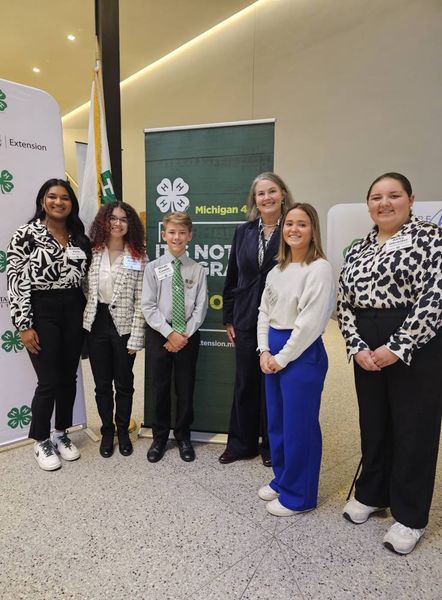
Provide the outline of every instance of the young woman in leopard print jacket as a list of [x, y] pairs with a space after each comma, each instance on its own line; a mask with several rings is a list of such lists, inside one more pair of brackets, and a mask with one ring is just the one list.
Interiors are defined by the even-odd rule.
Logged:
[[442, 381], [442, 229], [433, 223], [419, 221], [411, 212], [414, 198], [409, 180], [399, 173], [387, 173], [377, 178], [370, 187], [367, 196], [368, 211], [375, 225], [366, 238], [356, 243], [349, 251], [341, 274], [338, 301], [338, 320], [346, 342], [348, 357], [353, 358], [360, 417], [362, 456], [362, 471], [356, 483], [355, 496], [344, 507], [344, 517], [356, 524], [364, 523], [372, 513], [389, 507], [395, 522], [384, 537], [384, 546], [401, 554], [409, 554], [425, 531], [433, 492], [440, 433]]

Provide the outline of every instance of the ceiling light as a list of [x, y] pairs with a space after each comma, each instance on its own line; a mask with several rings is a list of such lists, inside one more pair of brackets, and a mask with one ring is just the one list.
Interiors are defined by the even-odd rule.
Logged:
[[[161, 66], [165, 61], [175, 58], [178, 54], [183, 52], [198, 43], [203, 41], [211, 35], [217, 33], [225, 27], [244, 17], [254, 11], [258, 6], [270, 0], [255, 0], [250, 5], [227, 18], [223, 21], [214, 26], [178, 47], [137, 72], [120, 81], [120, 89], [124, 89], [127, 85], [144, 76], [150, 71], [157, 67]], [[66, 121], [86, 109], [90, 109], [90, 101], [88, 101], [62, 116], [62, 122], [66, 125]]]
[[40, 68], [36, 67], [35, 67], [32, 69], [34, 73], [38, 73], [40, 72]]
[[76, 40], [76, 36], [72, 34], [68, 34], [70, 35], [67, 35], [67, 39], [70, 41], [72, 41]]

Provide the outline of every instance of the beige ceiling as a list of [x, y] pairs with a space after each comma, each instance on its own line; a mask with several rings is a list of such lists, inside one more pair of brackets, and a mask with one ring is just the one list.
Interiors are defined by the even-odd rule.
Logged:
[[[95, 41], [94, 0], [0, 0], [1, 29], [0, 44], [0, 77], [5, 79], [40, 88], [51, 94], [59, 104], [63, 115], [89, 100], [92, 69], [94, 65]], [[255, 0], [120, 0], [120, 76], [124, 79], [235, 13], [252, 4]], [[73, 43], [67, 40], [67, 34], [75, 34], [77, 38]], [[37, 75], [31, 71], [35, 66], [42, 70]]]

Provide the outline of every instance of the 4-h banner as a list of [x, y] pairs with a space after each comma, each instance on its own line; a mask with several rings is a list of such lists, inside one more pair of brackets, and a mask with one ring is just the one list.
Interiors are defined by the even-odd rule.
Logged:
[[[234, 352], [225, 332], [222, 320], [222, 291], [234, 230], [246, 217], [246, 199], [251, 182], [260, 172], [273, 170], [274, 139], [274, 121], [270, 120], [145, 130], [146, 166], [146, 216], [149, 259], [153, 260], [163, 254], [166, 247], [161, 238], [162, 218], [169, 211], [187, 211], [193, 222], [193, 237], [188, 246], [188, 256], [204, 265], [208, 276], [209, 306], [207, 317], [201, 329], [201, 341], [198, 361], [194, 405], [195, 417], [192, 430], [197, 432], [226, 433], [233, 398]], [[150, 426], [152, 406], [147, 392], [148, 386], [146, 380], [144, 426]], [[150, 358], [147, 350], [146, 361]]]
[[90, 106], [88, 134], [88, 142], [83, 177], [79, 179], [80, 191], [80, 216], [88, 232], [101, 203], [111, 202], [116, 200], [113, 186], [106, 125], [101, 70], [101, 61], [97, 60], [92, 84]]
[[[27, 222], [34, 214], [37, 191], [45, 180], [54, 177], [64, 178], [64, 166], [61, 123], [59, 109], [54, 99], [43, 91], [0, 79], [0, 209], [2, 217], [0, 227], [0, 383], [1, 387], [0, 402], [0, 447], [7, 445], [27, 437], [31, 416], [31, 403], [36, 384], [36, 376], [26, 352], [23, 347], [18, 331], [14, 328], [10, 319], [7, 294], [6, 271], [6, 250], [11, 237], [17, 227]], [[80, 378], [74, 413], [74, 425], [86, 424], [82, 382]]]

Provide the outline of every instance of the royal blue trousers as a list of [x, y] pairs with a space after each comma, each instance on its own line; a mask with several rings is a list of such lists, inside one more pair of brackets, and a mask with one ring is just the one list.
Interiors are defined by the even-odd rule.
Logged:
[[[298, 357], [277, 373], [265, 376], [269, 439], [274, 478], [269, 485], [280, 494], [280, 503], [287, 508], [298, 511], [304, 511], [316, 508], [322, 447], [322, 439], [319, 421], [320, 400], [328, 365], [327, 353], [320, 337]], [[269, 327], [269, 343], [271, 355], [276, 355], [283, 347], [291, 334], [291, 330], [277, 330]]]

